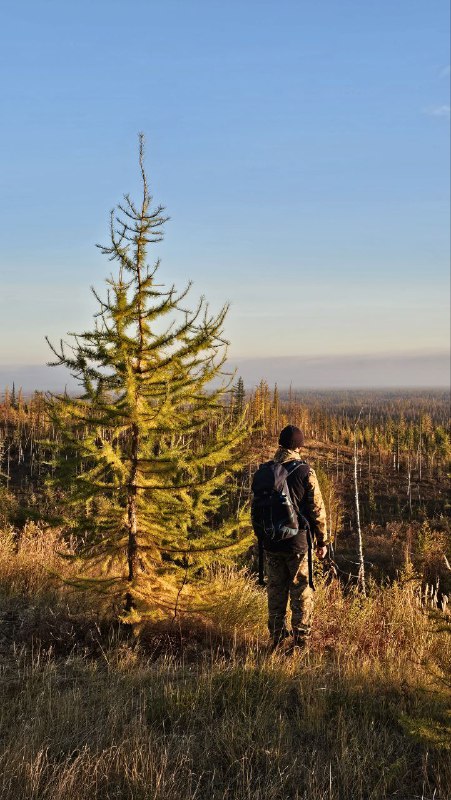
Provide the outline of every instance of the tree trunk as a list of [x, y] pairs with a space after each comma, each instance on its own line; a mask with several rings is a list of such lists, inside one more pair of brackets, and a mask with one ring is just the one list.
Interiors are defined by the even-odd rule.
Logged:
[[[137, 488], [136, 483], [138, 456], [139, 436], [139, 429], [135, 422], [132, 427], [131, 460], [130, 476], [128, 488], [127, 506], [128, 508], [128, 533], [127, 556], [128, 571], [127, 580], [131, 585], [134, 580], [137, 572], [137, 552], [138, 548], [137, 541], [137, 530], [138, 526], [137, 519]], [[126, 594], [125, 603], [125, 610], [130, 611], [134, 606], [132, 594], [129, 589]]]
[[358, 489], [358, 460], [357, 437], [357, 426], [359, 419], [357, 421], [354, 432], [354, 477], [355, 499], [356, 517], [358, 540], [358, 558], [359, 562], [358, 577], [358, 587], [364, 596], [366, 596], [365, 574], [363, 548], [363, 541], [360, 522], [359, 494]]

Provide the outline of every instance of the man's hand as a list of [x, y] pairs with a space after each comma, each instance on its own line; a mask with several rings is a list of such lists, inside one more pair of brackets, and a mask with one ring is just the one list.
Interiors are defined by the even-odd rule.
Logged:
[[327, 546], [326, 545], [319, 547], [319, 545], [316, 549], [316, 556], [321, 560], [325, 558], [327, 554]]

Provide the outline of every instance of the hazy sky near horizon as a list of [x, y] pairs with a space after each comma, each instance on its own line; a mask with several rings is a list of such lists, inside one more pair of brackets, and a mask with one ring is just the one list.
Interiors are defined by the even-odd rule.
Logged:
[[41, 364], [49, 357], [44, 335], [56, 338], [89, 326], [95, 306], [88, 285], [100, 288], [111, 267], [94, 245], [108, 240], [108, 212], [126, 191], [138, 195], [137, 131], [147, 136], [147, 166], [155, 200], [164, 204], [170, 216], [164, 242], [154, 250], [162, 260], [160, 281], [183, 285], [189, 277], [194, 281], [193, 302], [202, 292], [216, 309], [226, 300], [232, 303], [226, 327], [233, 357], [332, 356], [446, 352], [449, 335], [449, 9], [447, 0], [381, 0], [376, 4], [352, 0], [277, 0], [199, 0], [62, 2], [19, 0], [3, 8], [0, 42], [2, 124], [0, 128], [0, 288], [0, 365]]

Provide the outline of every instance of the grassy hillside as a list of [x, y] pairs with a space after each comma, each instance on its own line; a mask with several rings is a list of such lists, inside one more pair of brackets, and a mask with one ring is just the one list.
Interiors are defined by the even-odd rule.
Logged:
[[96, 798], [175, 800], [304, 798], [308, 800], [376, 799], [389, 797], [445, 799], [451, 795], [451, 641], [449, 619], [436, 609], [420, 606], [421, 582], [407, 570], [398, 581], [384, 588], [373, 583], [367, 601], [337, 582], [317, 585], [316, 623], [309, 650], [296, 656], [268, 652], [265, 625], [265, 595], [243, 571], [216, 569], [210, 575], [210, 604], [194, 618], [149, 624], [138, 639], [112, 621], [100, 608], [94, 614], [89, 599], [55, 580], [52, 570], [68, 575], [72, 568], [60, 555], [67, 547], [56, 531], [29, 524], [19, 538], [8, 528], [2, 534], [0, 552], [0, 649], [3, 695], [0, 719], [0, 797], [4, 800], [80, 800]]

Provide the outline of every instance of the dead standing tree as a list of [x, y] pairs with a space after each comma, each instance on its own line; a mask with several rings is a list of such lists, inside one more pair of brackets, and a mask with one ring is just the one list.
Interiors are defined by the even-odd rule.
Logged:
[[363, 540], [360, 521], [359, 493], [358, 488], [358, 452], [357, 441], [358, 427], [363, 408], [360, 411], [354, 427], [354, 480], [355, 498], [356, 518], [358, 541], [358, 562], [359, 566], [358, 573], [358, 588], [366, 598], [365, 568], [364, 565]]

